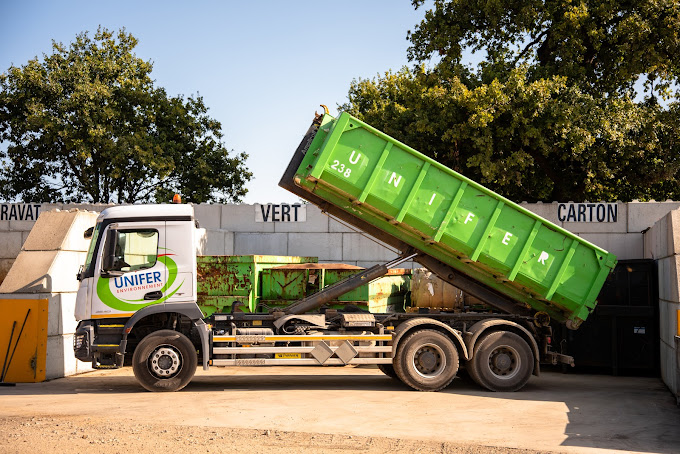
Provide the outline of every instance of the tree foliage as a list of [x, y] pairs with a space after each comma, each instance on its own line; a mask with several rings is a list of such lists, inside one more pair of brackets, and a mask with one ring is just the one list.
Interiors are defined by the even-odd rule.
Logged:
[[152, 201], [168, 201], [176, 191], [188, 202], [220, 201], [240, 201], [247, 191], [244, 186], [252, 176], [245, 166], [246, 153], [230, 155], [223, 142], [220, 122], [209, 117], [208, 110], [200, 96], [169, 96], [164, 89], [155, 86], [151, 78], [152, 64], [137, 57], [132, 53], [138, 41], [122, 29], [116, 34], [100, 27], [92, 39], [85, 33], [79, 34], [69, 47], [53, 41], [52, 54], [33, 59], [21, 67], [12, 66], [0, 78], [0, 139], [6, 143], [6, 149], [1, 150], [0, 195], [8, 199], [41, 201], [130, 203]]
[[[680, 197], [678, 133], [679, 114], [678, 91], [680, 5], [675, 2], [660, 1], [586, 0], [519, 1], [437, 0], [410, 36], [409, 57], [420, 64], [413, 69], [390, 72], [371, 80], [356, 80], [350, 88], [348, 103], [341, 107], [443, 163], [515, 200], [539, 201], [663, 199]], [[477, 68], [465, 64], [466, 50], [486, 54]], [[414, 6], [421, 7], [423, 0], [414, 0]]]

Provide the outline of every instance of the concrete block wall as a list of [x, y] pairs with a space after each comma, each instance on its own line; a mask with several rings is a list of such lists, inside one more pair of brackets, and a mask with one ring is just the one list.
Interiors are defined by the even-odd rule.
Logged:
[[74, 316], [77, 292], [79, 285], [76, 276], [79, 266], [84, 263], [89, 241], [83, 237], [83, 232], [94, 224], [97, 216], [97, 212], [76, 210], [66, 211], [53, 210], [42, 212], [38, 220], [28, 234], [12, 267], [0, 286], [0, 293], [3, 299], [46, 299], [48, 303], [46, 368], [46, 379], [56, 378], [90, 370], [90, 365], [76, 360], [73, 354], [73, 337], [77, 324]]
[[[237, 204], [201, 204], [194, 206], [195, 214], [205, 232], [204, 239], [197, 252], [207, 255], [242, 255], [255, 254], [278, 255], [309, 255], [319, 257], [320, 262], [341, 262], [361, 266], [368, 266], [393, 258], [396, 252], [343, 223], [328, 217], [313, 205], [306, 205], [306, 220], [302, 222], [256, 222], [256, 215], [259, 205]], [[640, 202], [618, 203], [618, 214], [616, 222], [569, 222], [560, 220], [559, 203], [530, 203], [522, 202], [521, 206], [541, 216], [599, 246], [617, 255], [619, 259], [636, 259], [644, 257], [643, 232], [671, 211], [680, 207], [680, 202]], [[4, 279], [35, 222], [28, 220], [0, 220], [0, 283]], [[56, 208], [66, 210], [74, 208], [99, 212], [110, 205], [98, 204], [39, 204], [41, 212]], [[418, 267], [415, 263], [405, 263], [405, 267]]]
[[63, 204], [41, 203], [4, 203], [1, 204], [0, 217], [0, 283], [2, 282], [12, 266], [38, 217], [41, 213], [56, 209], [67, 211], [74, 208], [98, 212], [110, 205], [100, 204]]
[[[205, 255], [249, 255], [253, 254], [272, 255], [315, 256], [323, 263], [340, 262], [365, 267], [391, 260], [397, 256], [397, 251], [326, 215], [316, 206], [306, 204], [306, 220], [302, 222], [256, 222], [256, 215], [259, 205], [200, 205], [195, 207], [195, 213], [201, 227], [206, 228], [206, 239], [199, 252]], [[418, 265], [408, 261], [403, 267], [410, 268]]]
[[659, 285], [660, 349], [661, 371], [662, 379], [673, 393], [680, 404], [680, 363], [678, 359], [680, 355], [680, 332], [678, 326], [680, 308], [680, 209], [668, 213], [655, 223], [644, 235], [644, 250], [645, 258], [651, 258], [657, 260]]

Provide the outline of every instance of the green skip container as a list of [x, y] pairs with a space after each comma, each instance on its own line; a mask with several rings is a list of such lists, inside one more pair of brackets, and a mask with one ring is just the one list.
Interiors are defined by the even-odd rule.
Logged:
[[606, 278], [617, 262], [614, 255], [559, 227], [392, 138], [346, 113], [342, 113], [337, 119], [327, 114], [322, 117], [316, 134], [306, 136], [305, 153], [292, 180], [295, 186], [312, 195], [318, 205], [329, 204], [428, 255], [433, 257], [477, 282], [506, 296], [520, 305], [545, 314], [575, 329], [595, 307], [598, 294]]

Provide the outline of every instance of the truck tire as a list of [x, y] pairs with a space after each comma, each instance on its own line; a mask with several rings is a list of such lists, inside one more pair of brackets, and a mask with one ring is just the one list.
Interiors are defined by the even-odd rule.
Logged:
[[473, 358], [467, 364], [467, 369], [472, 379], [481, 386], [491, 391], [500, 392], [512, 392], [521, 389], [527, 382], [532, 374], [534, 363], [534, 358], [531, 348], [521, 336], [509, 331], [497, 331], [489, 334], [480, 339], [475, 347]]
[[378, 367], [380, 371], [389, 377], [396, 380], [400, 380], [396, 373], [393, 365], [389, 364], [378, 364]]
[[177, 391], [185, 387], [191, 380], [195, 373], [197, 365], [197, 358], [196, 349], [189, 339], [181, 333], [171, 330], [160, 330], [152, 333], [143, 338], [135, 350], [132, 363], [135, 377], [144, 388], [150, 391], [165, 392]]
[[455, 377], [459, 366], [459, 356], [453, 341], [446, 335], [436, 330], [422, 329], [414, 332], [400, 342], [394, 363], [394, 367], [397, 377], [408, 386], [420, 391], [438, 391], [449, 385]]

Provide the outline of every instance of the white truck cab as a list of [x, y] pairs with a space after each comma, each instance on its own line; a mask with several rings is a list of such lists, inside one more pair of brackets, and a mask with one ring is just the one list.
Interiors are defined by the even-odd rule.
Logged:
[[77, 358], [91, 362], [95, 368], [119, 367], [123, 365], [128, 335], [140, 320], [155, 316], [154, 323], [159, 323], [158, 317], [167, 318], [169, 323], [185, 322], [200, 326], [198, 345], [207, 344], [208, 337], [201, 312], [196, 303], [196, 258], [194, 249], [196, 230], [196, 224], [192, 205], [165, 204], [161, 205], [135, 205], [112, 207], [105, 210], [98, 216], [95, 227], [86, 233], [92, 238], [85, 262], [78, 274], [80, 282], [76, 303], [75, 316], [80, 322], [74, 345]]
[[188, 303], [196, 301], [196, 262], [193, 238], [195, 234], [193, 207], [189, 205], [135, 205], [108, 208], [101, 213], [93, 230], [91, 244], [87, 254], [86, 262], [79, 274], [80, 282], [76, 305], [76, 318], [80, 320], [128, 317], [144, 307], [165, 302], [172, 303]]

